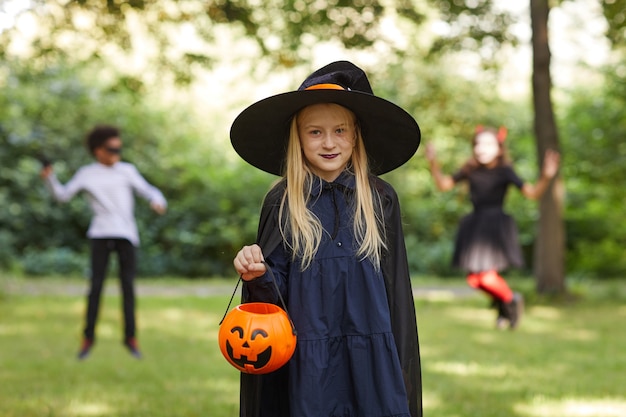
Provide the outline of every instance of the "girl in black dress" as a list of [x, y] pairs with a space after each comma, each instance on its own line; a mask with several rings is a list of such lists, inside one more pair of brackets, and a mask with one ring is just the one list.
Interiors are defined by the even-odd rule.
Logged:
[[453, 265], [468, 272], [467, 281], [471, 287], [482, 290], [491, 296], [498, 309], [497, 328], [505, 327], [508, 321], [509, 328], [514, 329], [518, 324], [523, 308], [523, 299], [521, 294], [513, 292], [499, 273], [509, 267], [521, 267], [523, 263], [516, 225], [512, 217], [503, 211], [503, 202], [509, 185], [515, 185], [527, 199], [538, 199], [545, 192], [551, 179], [555, 176], [559, 165], [559, 154], [551, 149], [546, 152], [540, 178], [535, 185], [525, 182], [519, 178], [505, 155], [504, 141], [507, 133], [505, 128], [495, 129], [478, 126], [473, 139], [473, 156], [452, 176], [442, 174], [432, 144], [426, 147], [426, 156], [429, 161], [432, 175], [439, 190], [448, 191], [461, 181], [468, 181], [473, 211], [461, 220], [457, 234], [453, 259]]

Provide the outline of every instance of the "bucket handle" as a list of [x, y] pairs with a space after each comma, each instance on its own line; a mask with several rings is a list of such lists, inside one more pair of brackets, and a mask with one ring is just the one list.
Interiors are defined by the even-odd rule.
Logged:
[[[264, 261], [261, 262], [266, 266], [266, 271], [268, 272], [277, 291], [278, 296], [286, 313], [291, 326], [293, 334], [297, 335], [296, 331], [295, 326], [287, 309], [286, 304], [283, 298], [277, 283], [277, 281], [273, 272], [269, 265]], [[238, 288], [241, 281], [243, 281], [242, 275], [240, 275], [239, 279], [238, 279], [234, 290], [229, 301], [227, 308], [222, 318], [219, 323], [220, 326], [227, 315], [233, 300]]]

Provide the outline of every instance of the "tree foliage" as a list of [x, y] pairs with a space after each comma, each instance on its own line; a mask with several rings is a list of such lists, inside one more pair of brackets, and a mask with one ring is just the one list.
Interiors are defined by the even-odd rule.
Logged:
[[[389, 5], [377, 0], [334, 0], [321, 2], [314, 0], [213, 0], [209, 1], [181, 0], [144, 0], [122, 1], [100, 0], [31, 0], [31, 6], [22, 12], [18, 19], [34, 19], [41, 30], [25, 35], [18, 24], [0, 35], [0, 50], [11, 50], [12, 41], [21, 36], [26, 36], [31, 49], [30, 57], [44, 62], [61, 57], [81, 61], [114, 59], [137, 51], [153, 53], [151, 65], [160, 74], [172, 74], [177, 82], [190, 82], [197, 66], [206, 68], [219, 59], [218, 52], [212, 47], [224, 25], [257, 44], [256, 58], [265, 59], [278, 66], [291, 67], [309, 58], [312, 48], [319, 42], [337, 42], [347, 48], [367, 48], [378, 42], [385, 42], [380, 23], [389, 7], [419, 24], [424, 18], [423, 12], [404, 0], [398, 0]], [[81, 34], [77, 39], [73, 34]]]
[[565, 112], [563, 118], [563, 145], [566, 156], [563, 171], [568, 180], [568, 203], [566, 207], [566, 225], [569, 238], [567, 262], [568, 269], [581, 275], [598, 277], [622, 276], [626, 270], [626, 226], [623, 220], [624, 193], [621, 184], [626, 174], [626, 145], [623, 140], [626, 135], [626, 121], [623, 116], [623, 109], [626, 104], [626, 77], [610, 66], [606, 72], [606, 85], [601, 89], [580, 89], [574, 94], [572, 103]]
[[[0, 268], [18, 268], [30, 273], [81, 271], [87, 265], [85, 232], [91, 215], [83, 199], [77, 198], [65, 205], [54, 204], [38, 176], [40, 156], [52, 159], [58, 176], [64, 182], [90, 158], [83, 146], [83, 134], [98, 122], [114, 123], [122, 127], [126, 159], [136, 164], [147, 179], [163, 190], [170, 203], [168, 214], [159, 218], [140, 201], [136, 208], [141, 237], [140, 273], [153, 275], [166, 274], [202, 276], [232, 273], [231, 259], [240, 246], [254, 241], [260, 202], [274, 178], [244, 165], [218, 137], [227, 135], [209, 122], [197, 118], [187, 103], [167, 102], [132, 72], [109, 71], [118, 57], [142, 49], [154, 51], [152, 66], [178, 81], [190, 81], [196, 67], [205, 67], [222, 58], [210, 47], [224, 26], [252, 41], [258, 50], [245, 59], [256, 63], [262, 55], [277, 66], [299, 68], [298, 61], [308, 59], [311, 47], [321, 41], [335, 41], [351, 48], [373, 48], [383, 37], [381, 22], [392, 9], [400, 21], [414, 28], [422, 22], [430, 4], [450, 26], [447, 34], [429, 46], [430, 60], [419, 42], [387, 54], [388, 61], [365, 66], [377, 94], [399, 104], [415, 116], [422, 128], [423, 142], [435, 141], [445, 170], [451, 173], [470, 154], [469, 137], [476, 123], [508, 126], [510, 151], [520, 176], [533, 182], [538, 168], [531, 129], [532, 119], [527, 103], [508, 103], [497, 97], [492, 86], [465, 80], [452, 68], [439, 64], [438, 59], [453, 51], [477, 53], [488, 62], [501, 43], [515, 43], [507, 28], [514, 18], [497, 9], [492, 1], [431, 0], [419, 4], [405, 0], [320, 3], [308, 0], [281, 2], [227, 1], [175, 1], [33, 0], [21, 19], [33, 14], [42, 30], [34, 34], [28, 61], [13, 61], [10, 47], [21, 30], [19, 25], [0, 34], [0, 87], [0, 144]], [[623, 232], [617, 210], [623, 198], [618, 184], [626, 164], [614, 156], [626, 154], [619, 139], [625, 134], [620, 117], [626, 94], [619, 64], [604, 94], [582, 90], [571, 107], [565, 106], [559, 123], [564, 127], [564, 175], [570, 198], [565, 217], [568, 235], [567, 264], [570, 271], [616, 275], [624, 272]], [[412, 272], [449, 274], [452, 244], [458, 220], [469, 208], [465, 189], [446, 194], [436, 193], [420, 152], [403, 168], [386, 175], [401, 197]], [[507, 208], [518, 221], [523, 248], [530, 262], [535, 241], [536, 205], [510, 192]], [[409, 31], [406, 38], [418, 39], [418, 32]]]
[[626, 48], [626, 10], [624, 7], [623, 3], [618, 0], [601, 0], [603, 14], [608, 24], [607, 27], [606, 35], [615, 48], [622, 49]]
[[511, 25], [516, 22], [516, 18], [509, 12], [498, 8], [493, 0], [462, 1], [456, 0], [428, 0], [438, 10], [440, 20], [447, 24], [447, 31], [435, 40], [430, 51], [437, 54], [443, 54], [451, 52], [468, 51], [479, 54], [485, 67], [499, 67], [498, 52], [503, 44], [516, 46], [519, 40], [510, 32]]

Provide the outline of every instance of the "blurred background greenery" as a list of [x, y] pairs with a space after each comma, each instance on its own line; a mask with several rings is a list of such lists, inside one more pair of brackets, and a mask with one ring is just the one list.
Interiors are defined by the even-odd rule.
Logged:
[[[51, 160], [59, 179], [65, 183], [78, 168], [91, 160], [83, 144], [83, 136], [96, 122], [120, 125], [125, 143], [124, 157], [165, 193], [170, 205], [167, 215], [157, 218], [142, 201], [136, 205], [141, 238], [139, 275], [199, 277], [232, 275], [231, 260], [239, 247], [254, 241], [261, 200], [275, 178], [248, 166], [237, 157], [229, 144], [228, 129], [236, 113], [259, 98], [296, 88], [310, 71], [335, 59], [350, 59], [368, 71], [375, 93], [398, 104], [414, 115], [422, 129], [423, 141], [435, 141], [444, 170], [453, 171], [469, 156], [471, 132], [476, 124], [507, 125], [509, 151], [522, 178], [535, 181], [538, 162], [533, 127], [528, 53], [530, 30], [527, 3], [512, 9], [503, 1], [377, 0], [319, 2], [300, 0], [257, 2], [242, 0], [200, 1], [8, 0], [0, 4], [0, 269], [27, 275], [84, 274], [87, 264], [85, 233], [91, 216], [85, 200], [78, 198], [63, 206], [53, 202], [38, 175], [42, 156]], [[566, 233], [565, 266], [568, 276], [602, 278], [623, 277], [626, 270], [626, 229], [622, 180], [626, 175], [626, 119], [623, 115], [626, 102], [625, 13], [617, 2], [570, 1], [552, 2], [552, 14], [566, 24], [551, 32], [557, 40], [565, 32], [591, 40], [591, 45], [554, 45], [553, 91], [566, 195], [563, 215]], [[408, 164], [384, 177], [395, 186], [401, 198], [411, 272], [449, 276], [458, 273], [449, 267], [456, 223], [470, 209], [465, 189], [446, 194], [436, 193], [421, 150]], [[506, 208], [517, 220], [529, 274], [536, 235], [537, 205], [511, 191]], [[602, 61], [594, 59], [603, 50]]]

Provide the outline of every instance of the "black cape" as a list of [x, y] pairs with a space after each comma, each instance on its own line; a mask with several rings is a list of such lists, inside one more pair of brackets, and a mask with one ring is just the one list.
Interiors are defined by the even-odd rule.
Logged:
[[[416, 319], [405, 244], [401, 221], [401, 213], [397, 195], [390, 185], [377, 177], [372, 177], [371, 181], [381, 195], [388, 247], [382, 258], [382, 268], [391, 316], [392, 331], [394, 336], [406, 387], [410, 413], [412, 417], [422, 417], [422, 391], [419, 346]], [[287, 393], [288, 374], [286, 366], [272, 373], [263, 375], [241, 374], [240, 407], [240, 417], [268, 417], [260, 414], [260, 406], [262, 398], [266, 410], [271, 410], [268, 415], [272, 417], [290, 417]], [[285, 187], [284, 179], [268, 192], [261, 211], [257, 237], [257, 241], [265, 256], [269, 256], [278, 245], [282, 244], [282, 237], [279, 230], [278, 214], [280, 203]], [[242, 302], [250, 302], [244, 282]]]

